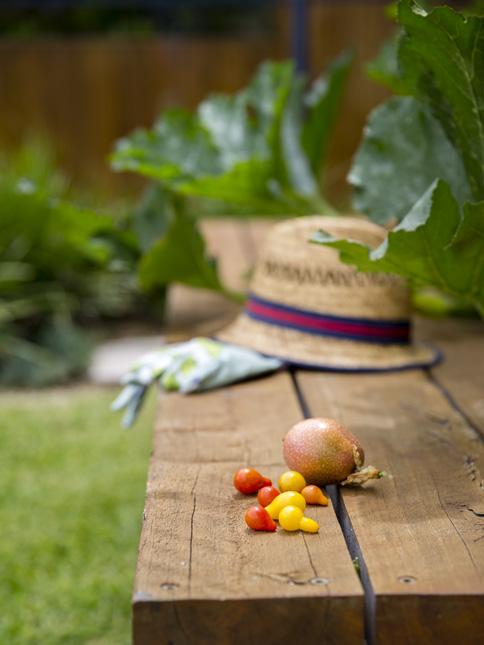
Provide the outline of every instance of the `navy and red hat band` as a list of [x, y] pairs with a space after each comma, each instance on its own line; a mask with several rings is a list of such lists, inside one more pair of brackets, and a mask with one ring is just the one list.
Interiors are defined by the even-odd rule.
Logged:
[[245, 312], [249, 317], [262, 322], [310, 334], [368, 343], [409, 345], [410, 341], [410, 324], [408, 320], [379, 320], [364, 318], [354, 318], [323, 314], [296, 308], [266, 300], [254, 294], [250, 294], [246, 303]]

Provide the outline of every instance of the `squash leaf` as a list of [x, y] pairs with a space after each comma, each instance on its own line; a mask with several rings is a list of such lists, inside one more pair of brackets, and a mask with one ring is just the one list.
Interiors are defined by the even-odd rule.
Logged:
[[463, 161], [456, 149], [448, 139], [440, 123], [427, 106], [411, 97], [394, 97], [374, 110], [368, 120], [365, 130], [365, 138], [355, 157], [349, 178], [354, 188], [353, 203], [357, 209], [368, 213], [374, 221], [381, 223], [394, 219], [401, 220], [413, 205], [436, 179], [442, 178], [450, 185], [460, 204], [472, 197]]
[[201, 200], [217, 200], [224, 203], [226, 215], [237, 215], [251, 209], [255, 215], [306, 214], [316, 212], [333, 212], [323, 195], [319, 179], [326, 157], [329, 139], [338, 110], [351, 60], [350, 54], [345, 54], [332, 64], [307, 92], [304, 88], [304, 78], [297, 73], [292, 61], [268, 62], [261, 65], [249, 85], [233, 96], [213, 95], [201, 102], [195, 114], [179, 109], [169, 110], [163, 114], [151, 130], [139, 130], [118, 142], [112, 156], [112, 167], [119, 171], [132, 171], [161, 182], [165, 189]]
[[[397, 61], [393, 61], [388, 76], [397, 90], [412, 97], [392, 99], [372, 114], [348, 178], [355, 188], [354, 206], [378, 222], [403, 218], [412, 205], [437, 177], [448, 182], [460, 205], [468, 200], [479, 201], [484, 199], [484, 66], [484, 18], [460, 14], [448, 7], [440, 7], [427, 12], [411, 0], [399, 0], [398, 17], [401, 33], [396, 41]], [[387, 56], [391, 61], [391, 49]]]
[[408, 278], [417, 286], [431, 286], [474, 305], [484, 313], [484, 201], [477, 203], [467, 203], [461, 211], [448, 184], [442, 180], [437, 180], [416, 203], [406, 216], [379, 247], [373, 250], [361, 242], [350, 240], [338, 240], [323, 232], [317, 233], [312, 241], [338, 249], [343, 261], [363, 271], [395, 273]]
[[139, 265], [139, 277], [142, 287], [148, 292], [175, 282], [184, 284], [192, 287], [208, 289], [225, 295], [235, 300], [239, 300], [238, 294], [234, 294], [225, 288], [219, 278], [216, 261], [207, 254], [205, 243], [199, 230], [196, 219], [179, 203], [173, 208], [171, 220], [165, 233], [144, 255]]
[[412, 94], [427, 104], [441, 124], [450, 140], [455, 146], [462, 158], [475, 201], [484, 199], [484, 18], [475, 16], [465, 16], [448, 7], [438, 7], [428, 13], [409, 0], [402, 0], [399, 5], [399, 23], [405, 28], [399, 51], [399, 60], [403, 76], [412, 87]]
[[354, 56], [351, 51], [345, 51], [328, 66], [326, 73], [316, 79], [304, 98], [304, 103], [307, 113], [302, 132], [302, 144], [312, 171], [317, 177], [321, 170], [325, 160], [332, 131], [340, 106], [347, 79]]

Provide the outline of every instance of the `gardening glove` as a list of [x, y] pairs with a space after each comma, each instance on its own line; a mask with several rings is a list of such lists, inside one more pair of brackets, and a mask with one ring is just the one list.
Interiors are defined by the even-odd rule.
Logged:
[[189, 341], [170, 345], [144, 355], [122, 379], [123, 389], [110, 408], [114, 410], [126, 409], [122, 423], [127, 428], [134, 423], [142, 404], [145, 395], [150, 385], [157, 380], [165, 391], [177, 390], [184, 394], [211, 389], [225, 385], [253, 376], [279, 369], [283, 365], [279, 359], [265, 357], [252, 350], [204, 338], [196, 338]]

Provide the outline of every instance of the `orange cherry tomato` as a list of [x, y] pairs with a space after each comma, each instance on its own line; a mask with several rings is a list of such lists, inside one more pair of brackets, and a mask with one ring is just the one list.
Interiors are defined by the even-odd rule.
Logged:
[[259, 490], [257, 495], [257, 499], [259, 503], [262, 507], [266, 507], [280, 494], [278, 489], [272, 485], [270, 486], [264, 486]]
[[245, 520], [247, 525], [252, 529], [258, 531], [267, 531], [272, 532], [276, 530], [276, 523], [272, 519], [264, 508], [260, 506], [253, 506], [248, 509], [245, 514]]
[[271, 480], [262, 476], [259, 472], [252, 468], [242, 468], [235, 474], [233, 482], [236, 489], [243, 494], [250, 494], [255, 493], [264, 486], [271, 486], [272, 484]]
[[307, 504], [316, 505], [328, 506], [329, 501], [323, 492], [318, 486], [314, 485], [308, 485], [302, 489], [301, 493], [306, 500]]

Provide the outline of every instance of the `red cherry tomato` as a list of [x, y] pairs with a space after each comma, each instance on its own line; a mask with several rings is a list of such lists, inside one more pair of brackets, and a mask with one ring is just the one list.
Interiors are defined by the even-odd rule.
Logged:
[[272, 532], [276, 530], [276, 523], [272, 519], [267, 511], [262, 506], [253, 506], [248, 509], [245, 514], [245, 520], [247, 525], [252, 529], [258, 531], [267, 531]]
[[235, 474], [233, 482], [236, 489], [243, 494], [249, 494], [256, 493], [261, 488], [265, 486], [271, 486], [272, 484], [271, 480], [262, 476], [259, 472], [252, 468], [242, 468]]
[[278, 489], [272, 485], [270, 486], [265, 486], [259, 490], [257, 495], [257, 499], [259, 503], [262, 507], [266, 507], [280, 494]]

